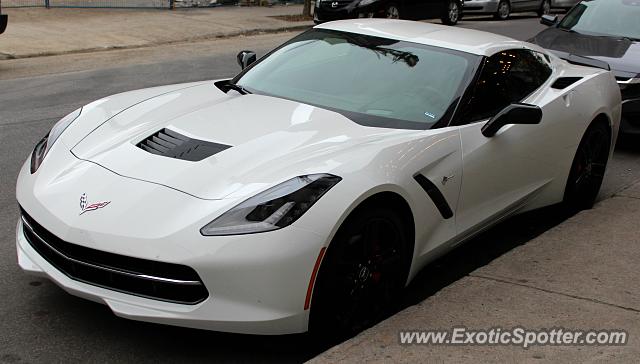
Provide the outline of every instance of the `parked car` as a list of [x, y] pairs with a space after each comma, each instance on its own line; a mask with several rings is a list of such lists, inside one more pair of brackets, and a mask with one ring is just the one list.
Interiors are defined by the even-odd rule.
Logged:
[[640, 0], [592, 0], [579, 2], [560, 22], [557, 16], [544, 16], [540, 23], [550, 26], [535, 36], [530, 41], [553, 51], [565, 59], [574, 55], [588, 57], [605, 63], [615, 74], [622, 93], [623, 105], [623, 111], [621, 129], [622, 133], [640, 135]]
[[442, 23], [448, 25], [455, 25], [462, 17], [463, 0], [316, 0], [314, 15], [314, 20], [316, 24], [328, 21], [344, 19], [381, 17], [382, 18], [415, 20], [432, 19], [441, 19]]
[[83, 106], [60, 120], [37, 144], [19, 174], [16, 191], [21, 212], [16, 233], [18, 263], [25, 271], [50, 278], [69, 293], [105, 304], [119, 317], [183, 326], [258, 334], [280, 334], [313, 331], [338, 335], [362, 330], [384, 315], [408, 283], [433, 259], [510, 216], [540, 207], [561, 203], [571, 210], [590, 208], [596, 199], [618, 133], [620, 94], [612, 72], [569, 64], [538, 46], [491, 33], [420, 22], [382, 19], [361, 19], [325, 23], [298, 35], [256, 62], [255, 52], [243, 51], [237, 57], [243, 69], [235, 78], [158, 87], [117, 94]]
[[550, 13], [552, 8], [569, 8], [577, 3], [580, 0], [465, 0], [463, 9], [465, 14], [493, 14], [496, 19], [500, 20], [504, 20], [508, 19], [511, 13], [519, 12], [532, 11], [537, 12], [539, 16]]
[[2, 14], [1, 1], [0, 2], [0, 34], [2, 34], [6, 29], [8, 21], [8, 15], [4, 14]]

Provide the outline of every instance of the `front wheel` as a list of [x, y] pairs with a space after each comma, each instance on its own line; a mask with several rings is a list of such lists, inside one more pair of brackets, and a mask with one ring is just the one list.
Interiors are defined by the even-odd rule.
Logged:
[[462, 10], [458, 1], [456, 0], [449, 0], [446, 10], [441, 19], [442, 23], [446, 25], [456, 25], [460, 18], [461, 18]]
[[565, 190], [564, 200], [564, 204], [570, 211], [575, 212], [586, 209], [590, 209], [594, 205], [603, 181], [609, 156], [611, 141], [611, 136], [609, 130], [605, 124], [599, 122], [590, 126], [585, 133], [579, 145], [574, 158]]
[[402, 219], [396, 213], [380, 207], [362, 208], [347, 219], [332, 241], [322, 262], [314, 290], [310, 318], [310, 331], [321, 336], [344, 337], [352, 335], [371, 326], [388, 314], [393, 307], [406, 281], [410, 263], [407, 236]]
[[537, 12], [538, 16], [547, 15], [551, 13], [551, 1], [549, 0], [543, 0], [543, 1], [540, 8]]

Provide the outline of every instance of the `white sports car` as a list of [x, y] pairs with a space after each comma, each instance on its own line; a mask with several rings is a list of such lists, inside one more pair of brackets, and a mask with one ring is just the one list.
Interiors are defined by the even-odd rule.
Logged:
[[621, 109], [620, 90], [611, 72], [567, 63], [537, 46], [493, 34], [424, 23], [378, 19], [363, 19], [323, 24], [301, 34], [257, 61], [253, 52], [243, 51], [237, 56], [244, 70], [233, 79], [164, 86], [123, 93], [92, 102], [61, 119], [37, 145], [19, 175], [16, 194], [22, 212], [17, 228], [18, 261], [23, 270], [48, 277], [69, 293], [108, 305], [116, 315], [138, 320], [231, 332], [279, 334], [329, 329], [350, 333], [373, 323], [426, 263], [506, 217], [525, 211], [562, 202], [575, 210], [593, 205], [617, 136]]

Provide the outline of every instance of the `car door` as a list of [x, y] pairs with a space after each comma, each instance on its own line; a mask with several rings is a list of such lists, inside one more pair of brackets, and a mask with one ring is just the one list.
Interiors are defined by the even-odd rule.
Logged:
[[420, 19], [426, 19], [439, 18], [441, 15], [445, 6], [446, 0], [406, 0], [406, 4], [411, 4], [411, 9], [413, 9], [413, 13], [409, 15], [412, 19], [422, 20]]
[[461, 238], [478, 230], [520, 208], [549, 182], [552, 174], [550, 163], [543, 159], [548, 158], [548, 154], [540, 153], [539, 148], [548, 137], [542, 125], [508, 125], [499, 130], [497, 134], [490, 138], [484, 136], [480, 130], [490, 118], [512, 103], [520, 102], [537, 89], [551, 76], [552, 69], [545, 57], [539, 53], [523, 49], [501, 51], [485, 59], [482, 69], [469, 99], [457, 121], [460, 126], [463, 164], [462, 185], [456, 219], [457, 230]]
[[511, 8], [511, 12], [521, 11], [530, 9], [533, 2], [537, 1], [539, 0], [530, 1], [532, 0], [511, 0], [510, 2]]

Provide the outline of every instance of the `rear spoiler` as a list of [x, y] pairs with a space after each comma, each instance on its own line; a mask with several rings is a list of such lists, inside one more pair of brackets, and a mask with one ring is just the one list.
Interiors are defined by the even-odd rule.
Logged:
[[606, 62], [599, 60], [583, 56], [581, 56], [564, 52], [556, 51], [552, 50], [550, 51], [560, 58], [572, 64], [597, 68], [603, 69], [609, 71], [611, 70], [610, 65]]

